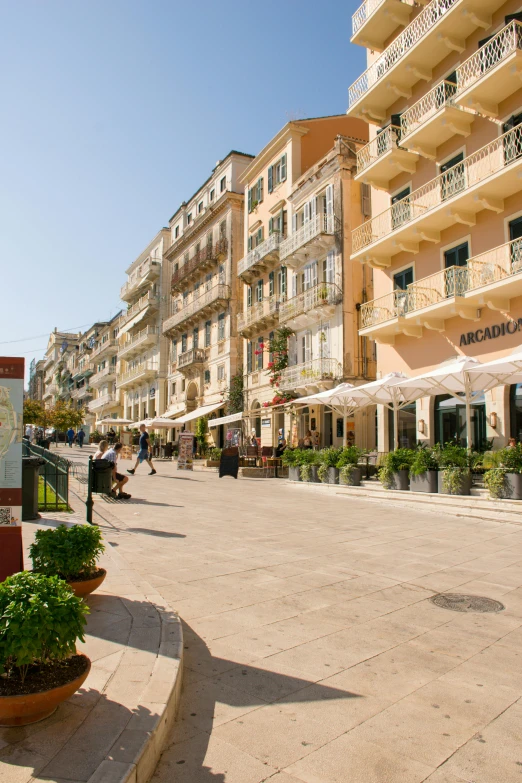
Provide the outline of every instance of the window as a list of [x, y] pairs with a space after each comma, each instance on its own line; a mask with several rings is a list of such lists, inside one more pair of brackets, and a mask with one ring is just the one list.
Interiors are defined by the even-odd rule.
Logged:
[[227, 229], [226, 219], [222, 221], [221, 222], [219, 226], [219, 233], [220, 239], [224, 239], [226, 236], [226, 227]]
[[[468, 243], [466, 242], [444, 252], [445, 269], [452, 267], [466, 267], [469, 256], [469, 252]], [[446, 297], [460, 295], [463, 291], [467, 289], [467, 272], [460, 272], [448, 273], [445, 277]]]
[[218, 381], [222, 381], [225, 380], [225, 366], [226, 365], [222, 364], [217, 366], [217, 375]]
[[248, 341], [247, 346], [247, 373], [251, 373], [253, 369], [253, 343], [250, 341]]
[[[417, 441], [416, 408], [416, 403], [410, 403], [397, 411], [398, 425], [398, 446], [401, 448], [415, 448]], [[389, 440], [390, 450], [394, 450], [394, 434], [393, 411], [388, 408]]]
[[198, 282], [194, 284], [194, 298], [197, 298], [199, 295], [199, 289], [201, 285], [201, 283], [199, 280]]
[[192, 221], [192, 213], [188, 213], [187, 218], [187, 224], [190, 224]]
[[185, 379], [182, 379], [181, 384], [181, 392], [184, 392], [185, 390], [186, 383]]
[[188, 337], [187, 333], [183, 333], [181, 339], [181, 353], [185, 353], [187, 349], [187, 345]]
[[220, 183], [220, 192], [223, 193], [226, 189], [226, 176], [225, 176], [221, 178]]
[[175, 231], [174, 234], [176, 240], [179, 236], [179, 225], [175, 227]]
[[274, 282], [275, 276], [273, 271], [269, 273], [269, 297], [273, 297], [274, 293]]
[[193, 348], [194, 350], [198, 348], [199, 344], [199, 331], [197, 327], [196, 326], [193, 330]]
[[445, 200], [451, 197], [465, 188], [465, 170], [463, 161], [465, 153], [461, 152], [440, 166], [440, 172], [443, 176], [441, 178], [441, 199]]
[[257, 205], [263, 201], [263, 177], [260, 177], [257, 182], [253, 187], [248, 190], [248, 211], [249, 213], [253, 211]]
[[448, 269], [449, 267], [456, 266], [462, 267], [467, 266], [467, 261], [469, 257], [469, 250], [468, 243], [466, 242], [455, 247], [445, 251], [444, 254], [445, 268]]
[[395, 291], [405, 292], [403, 293], [396, 293], [396, 303], [398, 315], [403, 316], [408, 310], [408, 299], [407, 288], [413, 281], [413, 267], [410, 267], [395, 274], [393, 278], [394, 288]]
[[215, 197], [215, 190], [213, 187], [210, 192], [210, 202], [213, 202]]
[[218, 316], [218, 341], [224, 340], [225, 338], [225, 313], [220, 313]]
[[262, 301], [263, 299], [263, 281], [262, 279], [257, 281], [256, 288], [256, 302], [258, 303]]
[[[272, 342], [274, 339], [275, 334], [273, 331], [269, 333], [269, 349], [271, 348]], [[269, 351], [268, 360], [270, 364], [273, 360], [273, 354], [270, 349]]]
[[200, 201], [198, 205], [198, 214], [202, 213], [203, 209], [203, 201]]
[[171, 395], [174, 396], [176, 395], [176, 382], [173, 382], [171, 386]]
[[406, 197], [409, 196], [411, 191], [409, 187], [408, 187], [403, 190], [392, 197], [391, 201], [392, 207], [391, 213], [392, 227], [394, 229], [398, 227], [410, 219], [411, 205], [410, 200]]
[[282, 266], [278, 273], [278, 278], [279, 294], [281, 298], [285, 299], [287, 294], [287, 266]]
[[261, 335], [257, 340], [256, 361], [256, 369], [261, 370], [263, 369], [263, 363], [264, 343], [264, 339]]
[[281, 210], [278, 215], [269, 219], [269, 236], [273, 233], [279, 233], [284, 236], [286, 232], [286, 217], [287, 215], [286, 210]]
[[208, 369], [204, 371], [204, 382], [205, 384], [209, 384], [211, 380], [211, 374], [209, 369]]
[[[465, 445], [467, 440], [466, 409], [464, 397], [460, 404], [456, 397], [448, 395], [435, 396], [435, 442], [443, 444], [453, 441]], [[477, 395], [471, 405], [472, 442], [475, 447], [481, 448], [486, 436], [486, 418], [485, 401], [483, 395]]]
[[252, 287], [253, 286], [249, 285], [247, 287], [247, 307], [251, 307], [252, 305]]
[[212, 285], [212, 273], [208, 273], [206, 274], [205, 283], [205, 290], [208, 291], [211, 289]]
[[268, 168], [268, 192], [270, 193], [282, 182], [286, 180], [287, 172], [287, 156], [286, 152], [277, 162]]
[[205, 323], [205, 347], [209, 347], [211, 344], [211, 322], [212, 321], [208, 320]]

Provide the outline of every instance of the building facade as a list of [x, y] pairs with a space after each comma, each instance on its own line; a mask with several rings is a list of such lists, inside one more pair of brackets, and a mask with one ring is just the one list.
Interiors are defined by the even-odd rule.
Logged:
[[32, 400], [42, 402], [44, 393], [45, 365], [45, 360], [39, 360], [33, 359], [30, 364], [30, 369], [28, 393], [28, 398]]
[[[215, 416], [224, 404], [225, 394], [231, 380], [241, 369], [241, 347], [237, 337], [238, 292], [237, 265], [243, 254], [243, 187], [239, 179], [253, 157], [233, 150], [216, 165], [211, 175], [192, 197], [178, 209], [169, 222], [170, 245], [165, 255], [169, 273], [168, 311], [163, 321], [162, 331], [168, 341], [167, 406], [166, 416], [172, 416], [174, 427], [178, 418], [204, 407]], [[222, 428], [212, 428], [212, 435], [221, 446], [223, 441]], [[182, 424], [191, 429], [195, 419]]]
[[63, 391], [68, 377], [68, 365], [72, 356], [76, 357], [81, 334], [76, 334], [64, 332], [59, 332], [56, 328], [50, 335], [44, 361], [44, 376], [42, 400], [46, 408], [52, 408], [58, 400], [63, 398]]
[[[264, 446], [275, 446], [280, 431], [293, 442], [298, 440], [310, 429], [318, 433], [320, 445], [343, 445], [343, 423], [331, 412], [325, 412], [323, 406], [303, 410], [299, 416], [293, 418], [280, 403], [286, 398], [303, 396], [332, 387], [343, 380], [358, 383], [373, 378], [373, 350], [367, 338], [359, 338], [357, 330], [357, 305], [371, 295], [371, 274], [350, 263], [350, 226], [361, 223], [361, 211], [365, 208], [360, 185], [354, 181], [357, 152], [368, 140], [366, 123], [342, 115], [289, 122], [255, 158], [243, 176], [245, 187], [245, 257], [239, 262], [238, 273], [243, 285], [242, 311], [238, 316], [238, 330], [244, 341], [244, 398], [250, 429]], [[375, 427], [368, 429], [366, 412], [349, 422], [351, 439], [367, 447]], [[274, 376], [274, 357], [270, 350], [274, 342], [288, 348], [288, 366]]]
[[165, 408], [165, 381], [167, 369], [167, 341], [162, 337], [161, 326], [168, 295], [167, 271], [164, 262], [164, 253], [168, 245], [169, 230], [161, 229], [152, 241], [126, 271], [127, 280], [120, 292], [121, 299], [127, 303], [127, 310], [120, 315], [119, 324], [114, 396], [121, 402], [124, 417], [134, 421], [159, 415]]
[[99, 326], [90, 357], [92, 365], [93, 373], [90, 377], [90, 386], [93, 390], [92, 397], [87, 406], [87, 421], [93, 429], [97, 427], [96, 422], [106, 418], [121, 418], [123, 414], [121, 399], [121, 392], [116, 387], [118, 353], [120, 312], [107, 323]]
[[[522, 322], [522, 91], [521, 84], [522, 14], [516, 2], [465, 0], [432, 0], [427, 4], [394, 3], [390, 14], [390, 0], [366, 1], [353, 16], [353, 42], [368, 47], [368, 69], [349, 89], [349, 115], [370, 121], [370, 143], [358, 153], [356, 179], [372, 187], [372, 217], [352, 231], [352, 260], [374, 268], [374, 299], [361, 307], [360, 335], [375, 338], [379, 373], [402, 371], [409, 375], [417, 375], [461, 354], [483, 361], [506, 355], [519, 345]], [[442, 442], [467, 436], [463, 408], [456, 399], [443, 396], [421, 399], [402, 411], [399, 428], [401, 445]], [[474, 406], [472, 439], [476, 446], [493, 441], [494, 448], [505, 445], [508, 436], [522, 436], [522, 391], [516, 386], [504, 386], [485, 394]], [[390, 449], [390, 423], [387, 411], [379, 410], [379, 450]]]

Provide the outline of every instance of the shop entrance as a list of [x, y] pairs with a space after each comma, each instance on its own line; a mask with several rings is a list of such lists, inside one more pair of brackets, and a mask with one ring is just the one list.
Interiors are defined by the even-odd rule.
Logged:
[[[435, 398], [435, 441], [443, 445], [449, 442], [455, 442], [461, 445], [467, 445], [466, 411], [464, 402], [459, 403], [456, 398], [449, 395], [440, 395]], [[477, 397], [471, 407], [471, 415], [473, 447], [477, 449], [485, 447], [486, 435], [486, 416], [484, 395]]]

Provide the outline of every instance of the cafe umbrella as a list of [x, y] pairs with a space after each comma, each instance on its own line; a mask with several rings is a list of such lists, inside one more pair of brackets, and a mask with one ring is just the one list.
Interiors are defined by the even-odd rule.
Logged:
[[337, 387], [294, 400], [288, 404], [293, 407], [297, 404], [304, 406], [311, 404], [322, 405], [328, 405], [337, 413], [343, 416], [343, 447], [347, 445], [347, 422], [348, 416], [352, 415], [357, 404], [352, 401], [349, 396], [350, 390], [356, 387], [349, 383], [341, 383]]

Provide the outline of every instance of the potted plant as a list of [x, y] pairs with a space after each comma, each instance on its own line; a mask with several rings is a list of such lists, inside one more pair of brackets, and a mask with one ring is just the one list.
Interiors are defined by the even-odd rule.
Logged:
[[219, 467], [221, 457], [222, 449], [217, 447], [211, 447], [208, 451], [207, 459], [206, 463], [207, 467]]
[[329, 290], [327, 285], [325, 284], [321, 284], [323, 285], [320, 285], [317, 293], [318, 297], [322, 302], [324, 304], [328, 304], [328, 298]]
[[283, 453], [281, 459], [282, 465], [288, 467], [289, 475], [289, 480], [294, 481], [301, 481], [300, 464], [302, 450], [298, 449], [291, 449], [287, 448]]
[[0, 726], [22, 726], [42, 720], [52, 714], [60, 703], [71, 697], [82, 685], [88, 675], [91, 664], [88, 657], [76, 651], [76, 640], [84, 641], [83, 630], [88, 607], [60, 578], [24, 571], [7, 578], [0, 586]]
[[322, 483], [335, 484], [339, 483], [339, 471], [337, 467], [337, 463], [340, 455], [341, 449], [334, 447], [330, 447], [318, 452], [318, 459], [319, 463], [318, 468], [318, 478]]
[[484, 482], [490, 493], [491, 497], [496, 498], [507, 498], [517, 500], [522, 500], [522, 444], [516, 444], [515, 446], [502, 449], [488, 456], [493, 465], [484, 475]]
[[410, 488], [411, 492], [419, 492], [438, 493], [437, 475], [438, 464], [433, 447], [421, 446], [416, 450], [409, 470]]
[[409, 490], [409, 470], [413, 460], [414, 454], [413, 450], [405, 448], [399, 448], [394, 451], [387, 453], [384, 458], [378, 474], [381, 482], [386, 489], [392, 489], [404, 491]]
[[362, 473], [361, 468], [358, 467], [358, 463], [362, 455], [363, 451], [359, 447], [352, 445], [342, 449], [337, 462], [337, 467], [339, 471], [339, 483], [348, 486], [360, 486]]
[[55, 575], [66, 581], [77, 596], [84, 596], [89, 594], [99, 587], [106, 577], [106, 570], [97, 566], [97, 561], [104, 549], [100, 529], [94, 526], [80, 524], [69, 527], [61, 525], [55, 529], [36, 530], [34, 543], [30, 546], [30, 556], [32, 560], [34, 571], [50, 576]]
[[303, 449], [301, 453], [300, 464], [301, 481], [308, 482], [317, 483], [319, 482], [318, 471], [318, 463], [319, 465], [318, 453], [312, 449]]
[[472, 458], [466, 447], [458, 445], [454, 443], [447, 443], [444, 447], [437, 450], [437, 457], [440, 468], [438, 475], [438, 493], [454, 495], [469, 495], [471, 490], [471, 479], [470, 462]]

